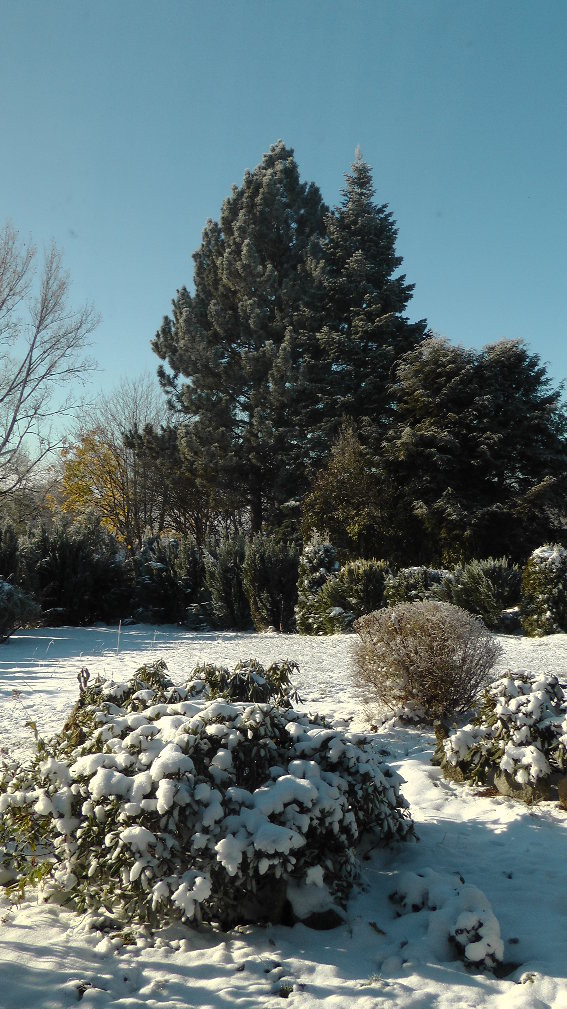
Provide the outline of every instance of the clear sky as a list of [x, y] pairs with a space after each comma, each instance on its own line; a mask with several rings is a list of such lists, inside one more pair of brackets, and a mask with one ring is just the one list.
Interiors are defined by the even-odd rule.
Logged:
[[92, 383], [94, 391], [158, 366], [149, 345], [179, 286], [192, 284], [192, 259], [207, 217], [218, 218], [223, 199], [277, 138], [294, 148], [303, 180], [317, 182], [327, 203], [335, 205], [358, 143], [373, 169], [378, 202], [388, 203], [399, 226], [398, 248], [408, 280], [416, 285], [410, 313], [455, 342], [477, 347], [504, 337], [524, 339], [548, 363], [555, 382], [567, 378], [567, 1], [559, 0], [147, 0], [0, 0], [0, 225], [7, 219], [41, 246], [55, 238], [71, 275], [74, 302], [92, 301], [103, 317], [92, 347], [102, 369]]

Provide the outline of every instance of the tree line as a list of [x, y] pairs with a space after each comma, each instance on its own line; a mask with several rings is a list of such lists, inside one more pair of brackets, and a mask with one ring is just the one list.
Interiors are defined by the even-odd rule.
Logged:
[[371, 170], [358, 151], [336, 208], [327, 207], [316, 184], [303, 182], [292, 150], [279, 141], [223, 202], [218, 220], [207, 221], [194, 261], [193, 284], [178, 291], [152, 345], [161, 362], [158, 372], [166, 402], [158, 403], [143, 382], [127, 384], [84, 417], [80, 433], [66, 446], [61, 477], [52, 492], [54, 507], [76, 518], [94, 511], [131, 554], [140, 550], [146, 537], [164, 532], [191, 538], [200, 554], [230, 537], [271, 537], [297, 545], [316, 532], [327, 534], [342, 561], [355, 557], [384, 559], [393, 564], [458, 564], [474, 558], [505, 555], [523, 561], [542, 541], [565, 541], [566, 417], [561, 388], [553, 384], [540, 357], [519, 340], [504, 340], [473, 351], [431, 333], [425, 320], [413, 321], [407, 315], [413, 289], [402, 271], [395, 220], [387, 205], [377, 203]]

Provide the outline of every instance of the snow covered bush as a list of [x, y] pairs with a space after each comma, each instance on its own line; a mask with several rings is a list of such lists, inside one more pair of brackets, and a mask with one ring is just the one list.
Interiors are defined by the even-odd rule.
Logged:
[[348, 562], [342, 566], [337, 574], [327, 579], [317, 596], [314, 604], [324, 633], [333, 633], [351, 630], [356, 618], [385, 606], [384, 593], [385, 580], [389, 570], [387, 562], [380, 560], [366, 560], [360, 559]]
[[360, 638], [355, 653], [355, 666], [358, 679], [365, 689], [367, 701], [385, 706], [396, 714], [430, 722], [445, 722], [454, 714], [469, 710], [488, 681], [490, 672], [500, 652], [500, 647], [479, 619], [451, 604], [430, 601], [401, 604], [369, 614], [356, 621], [354, 627]]
[[5, 581], [0, 580], [0, 643], [6, 641], [14, 631], [38, 620], [41, 612], [39, 605], [21, 589]]
[[432, 599], [441, 599], [442, 585], [449, 572], [443, 569], [436, 569], [416, 566], [402, 569], [388, 575], [385, 581], [384, 593], [387, 604], [393, 606], [399, 603], [407, 603]]
[[475, 886], [464, 882], [462, 877], [440, 872], [427, 868], [418, 873], [408, 871], [400, 873], [395, 891], [390, 895], [390, 900], [399, 907], [399, 914], [416, 914], [427, 915], [431, 919], [427, 931], [433, 935], [438, 934], [445, 937], [446, 950], [438, 949], [440, 960], [450, 952], [451, 946], [469, 969], [490, 970], [503, 960], [504, 946], [501, 936], [499, 923], [485, 894]]
[[535, 550], [531, 555], [523, 571], [522, 586], [522, 626], [526, 635], [535, 637], [567, 630], [567, 550], [559, 545], [546, 545]]
[[516, 795], [526, 801], [551, 797], [554, 772], [564, 774], [567, 767], [567, 703], [556, 676], [520, 672], [500, 678], [487, 689], [477, 715], [471, 723], [452, 733], [442, 743], [441, 764], [448, 777], [496, 787], [506, 794]]
[[520, 604], [522, 577], [519, 566], [508, 562], [507, 558], [489, 559], [473, 560], [447, 574], [442, 583], [441, 591], [444, 599], [482, 618], [487, 627], [493, 630], [500, 629], [503, 611]]
[[47, 852], [42, 887], [45, 898], [64, 899], [96, 921], [101, 916], [121, 924], [211, 921], [227, 928], [239, 921], [277, 920], [282, 913], [288, 881], [327, 888], [329, 894], [345, 895], [357, 871], [356, 849], [363, 835], [383, 844], [412, 834], [412, 823], [400, 790], [400, 777], [383, 763], [377, 739], [336, 730], [321, 719], [270, 703], [231, 702], [221, 698], [202, 700], [193, 678], [186, 686], [173, 686], [163, 663], [141, 669], [129, 683], [84, 682], [81, 697], [61, 736], [45, 746], [30, 765], [8, 767], [0, 778], [0, 843], [4, 850], [4, 865], [14, 866], [29, 837]]
[[291, 706], [292, 700], [297, 700], [297, 693], [291, 684], [291, 676], [298, 668], [297, 663], [290, 660], [275, 662], [265, 669], [258, 660], [252, 658], [238, 662], [233, 671], [229, 671], [226, 667], [218, 666], [212, 663], [204, 663], [194, 669], [191, 680], [187, 684], [188, 693], [192, 696], [204, 696], [211, 698], [222, 696], [231, 701], [248, 701], [263, 702], [274, 701], [285, 707]]
[[300, 558], [298, 584], [298, 598], [296, 608], [296, 622], [298, 632], [302, 634], [321, 634], [325, 633], [321, 616], [318, 597], [327, 580], [339, 572], [339, 565], [334, 547], [315, 534], [304, 547]]
[[244, 589], [247, 596], [256, 630], [264, 630], [270, 627], [283, 631], [292, 631], [295, 627], [295, 617], [294, 612], [297, 599], [297, 589], [299, 558], [297, 547], [292, 543], [284, 543], [275, 536], [257, 536], [247, 545], [243, 569]]

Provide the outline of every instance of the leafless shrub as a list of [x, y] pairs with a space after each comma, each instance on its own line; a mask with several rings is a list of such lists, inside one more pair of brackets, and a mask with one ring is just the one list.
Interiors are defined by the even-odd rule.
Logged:
[[466, 711], [472, 706], [489, 679], [489, 675], [502, 648], [486, 628], [480, 619], [451, 604], [431, 601], [401, 604], [363, 616], [353, 624], [360, 638], [355, 651], [355, 668], [368, 702], [381, 704], [397, 713], [405, 709], [415, 717], [429, 722], [440, 721], [444, 723], [454, 714]]

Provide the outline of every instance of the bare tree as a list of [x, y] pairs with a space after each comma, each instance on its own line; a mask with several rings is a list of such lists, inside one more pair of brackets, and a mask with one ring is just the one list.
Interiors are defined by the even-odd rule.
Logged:
[[54, 243], [46, 253], [42, 266], [38, 267], [36, 249], [22, 240], [10, 223], [0, 231], [0, 496], [25, 485], [32, 474], [62, 443], [61, 419], [75, 413], [82, 403], [77, 391], [94, 365], [85, 355], [89, 336], [99, 322], [98, 317], [90, 305], [74, 310], [69, 305], [69, 277], [62, 267], [61, 254]]

